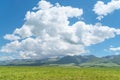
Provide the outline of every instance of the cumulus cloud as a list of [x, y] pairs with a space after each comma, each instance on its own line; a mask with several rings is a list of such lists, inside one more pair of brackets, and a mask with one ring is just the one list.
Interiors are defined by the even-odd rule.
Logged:
[[111, 28], [107, 26], [103, 26], [98, 23], [94, 25], [88, 24], [83, 23], [85, 22], [79, 21], [77, 22], [72, 26], [75, 27], [76, 27], [76, 34], [79, 38], [81, 40], [78, 40], [78, 42], [82, 42], [85, 46], [89, 46], [93, 44], [96, 44], [102, 42], [107, 39], [115, 37], [116, 34], [119, 34], [120, 30], [120, 29]]
[[18, 27], [13, 33], [14, 35], [18, 35], [23, 38], [29, 37], [32, 36], [31, 29], [29, 27], [31, 26], [23, 25], [22, 28], [18, 29]]
[[[28, 11], [25, 17], [25, 22], [21, 28], [18, 28], [14, 30], [13, 34], [9, 35], [10, 37], [3, 36], [8, 40], [10, 40], [12, 41], [8, 43], [2, 47], [0, 51], [4, 53], [8, 53], [15, 54], [21, 57], [22, 58], [36, 58], [41, 59], [49, 57], [61, 56], [70, 55], [77, 55], [82, 54], [87, 52], [86, 47], [91, 45], [100, 43], [107, 39], [116, 37], [114, 36], [120, 34], [120, 29], [111, 28], [107, 26], [103, 26], [100, 24], [96, 24], [94, 25], [90, 24], [86, 24], [86, 23], [82, 21], [78, 21], [74, 24], [73, 25], [69, 25], [70, 23], [69, 18], [73, 18], [74, 17], [78, 18], [82, 16], [83, 12], [83, 10], [78, 8], [74, 8], [70, 6], [62, 6], [59, 4], [58, 3], [54, 5], [49, 2], [43, 0], [38, 3], [37, 7], [35, 7], [34, 6], [33, 11]], [[20, 37], [14, 39], [15, 36]]]
[[45, 0], [41, 0], [38, 4], [37, 7], [34, 7], [33, 10], [42, 9], [48, 9], [53, 6], [50, 2], [46, 2]]
[[6, 34], [4, 37], [4, 39], [12, 41], [12, 40], [16, 40], [20, 39], [20, 37], [13, 34], [12, 35], [10, 34]]
[[109, 2], [106, 4], [102, 1], [98, 1], [95, 5], [93, 11], [98, 15], [97, 19], [100, 20], [103, 18], [105, 17], [103, 16], [106, 16], [111, 13], [115, 11], [116, 10], [120, 9], [120, 0], [111, 0], [111, 2]]

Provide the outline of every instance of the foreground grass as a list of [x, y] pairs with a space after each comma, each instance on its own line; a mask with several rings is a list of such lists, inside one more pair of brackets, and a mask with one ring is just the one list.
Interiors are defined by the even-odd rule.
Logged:
[[10, 67], [6, 66], [4, 67], [0, 67], [0, 80], [120, 80], [120, 69], [118, 68], [78, 68], [62, 67], [26, 67], [28, 66], [24, 67], [19, 67], [21, 66], [15, 67]]

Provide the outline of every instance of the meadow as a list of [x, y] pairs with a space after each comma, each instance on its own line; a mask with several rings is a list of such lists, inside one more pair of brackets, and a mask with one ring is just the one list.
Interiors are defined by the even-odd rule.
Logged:
[[1, 66], [0, 69], [0, 80], [120, 80], [120, 68], [88, 68], [72, 67], [44, 67], [36, 66], [38, 67], [34, 66], [30, 67], [31, 66]]

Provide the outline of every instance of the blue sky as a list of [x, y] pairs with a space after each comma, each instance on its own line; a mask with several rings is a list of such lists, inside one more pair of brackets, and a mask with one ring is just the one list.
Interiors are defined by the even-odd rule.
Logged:
[[[3, 59], [10, 58], [40, 58], [40, 59], [48, 57], [60, 56], [69, 55], [90, 54], [98, 56], [102, 56], [119, 54], [120, 50], [120, 44], [118, 40], [120, 39], [120, 21], [119, 23], [120, 17], [120, 0], [100, 0], [102, 1], [96, 0], [93, 1], [85, 0], [41, 0], [43, 1], [37, 0], [15, 0], [9, 1], [5, 0], [1, 0], [0, 3], [0, 9], [1, 13], [0, 18], [1, 23], [0, 36], [0, 57]], [[34, 47], [34, 50], [27, 46], [28, 43], [32, 47]], [[88, 32], [84, 30], [84, 26], [86, 30], [87, 29], [90, 28]], [[40, 15], [36, 12], [38, 12], [41, 11]], [[54, 10], [54, 8], [58, 8], [58, 10]], [[49, 20], [57, 20], [53, 22]], [[57, 6], [56, 3], [60, 3]], [[100, 31], [97, 33], [95, 33], [96, 31]], [[75, 30], [74, 28], [70, 28], [71, 27], [75, 27]], [[93, 32], [93, 33], [88, 34], [90, 33], [89, 32]], [[44, 16], [45, 16], [44, 19], [42, 16]], [[49, 27], [49, 26], [53, 26], [54, 27]], [[41, 14], [41, 13], [43, 13], [41, 17]], [[100, 30], [99, 28], [98, 26], [100, 26]], [[96, 29], [98, 30], [94, 30], [94, 28]], [[99, 33], [101, 35], [97, 35]], [[84, 37], [85, 35], [86, 33], [86, 37]], [[47, 14], [47, 17], [46, 16], [45, 14]], [[63, 16], [61, 15], [66, 14]], [[44, 22], [42, 22], [43, 19]], [[60, 23], [63, 22], [63, 24]], [[100, 8], [102, 7], [103, 9]], [[32, 9], [34, 8], [35, 10]], [[33, 28], [30, 27], [32, 26]], [[107, 30], [102, 30], [105, 29]], [[46, 31], [49, 30], [51, 31]], [[71, 37], [66, 37], [69, 36]], [[58, 45], [60, 46], [55, 46]]]
[[1, 25], [0, 34], [0, 38], [4, 40], [0, 40], [0, 46], [4, 45], [4, 42], [6, 42], [3, 38], [3, 36], [7, 33], [12, 33], [15, 28], [17, 27], [21, 27], [24, 22], [24, 18], [27, 11], [32, 9], [38, 2], [40, 0], [33, 0], [35, 1], [31, 0], [17, 0], [9, 1], [4, 0], [0, 1], [0, 7], [1, 13], [0, 17]]

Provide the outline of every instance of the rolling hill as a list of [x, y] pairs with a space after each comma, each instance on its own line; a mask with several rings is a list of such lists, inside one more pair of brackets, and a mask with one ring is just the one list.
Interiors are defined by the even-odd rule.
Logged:
[[116, 67], [120, 66], [120, 55], [114, 55], [102, 57], [97, 57], [93, 55], [87, 55], [83, 56], [80, 55], [76, 56], [66, 56], [62, 57], [50, 58], [40, 60], [32, 59], [20, 59], [10, 60], [4, 61], [0, 61], [0, 65], [4, 65], [8, 66], [10, 65], [15, 66], [19, 66], [17, 65], [22, 66], [43, 66], [45, 65], [50, 66], [54, 66], [52, 65], [57, 66], [73, 66], [88, 67], [97, 67], [95, 66], [104, 67], [112, 67], [116, 66]]

